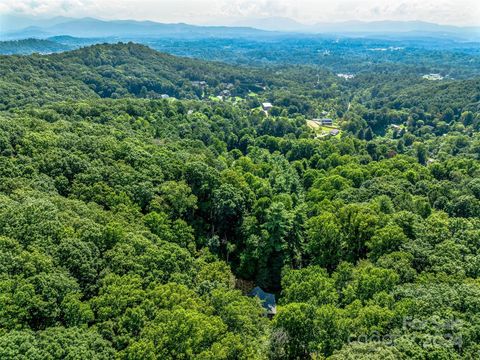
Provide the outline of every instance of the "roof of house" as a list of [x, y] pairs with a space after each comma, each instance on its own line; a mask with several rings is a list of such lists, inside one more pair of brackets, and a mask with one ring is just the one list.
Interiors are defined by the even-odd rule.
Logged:
[[262, 302], [263, 307], [266, 309], [267, 313], [271, 315], [276, 314], [276, 304], [275, 295], [264, 291], [259, 287], [255, 287], [250, 293], [249, 296], [250, 296], [254, 297], [255, 296], [259, 298]]
[[315, 119], [312, 120], [318, 123], [333, 123], [333, 119], [329, 118], [317, 118]]
[[335, 136], [336, 135], [340, 134], [339, 133], [339, 130], [338, 129], [334, 129], [330, 131], [330, 134]]
[[262, 105], [264, 108], [267, 107], [272, 107], [273, 105], [269, 102], [264, 102], [266, 103], [262, 103]]

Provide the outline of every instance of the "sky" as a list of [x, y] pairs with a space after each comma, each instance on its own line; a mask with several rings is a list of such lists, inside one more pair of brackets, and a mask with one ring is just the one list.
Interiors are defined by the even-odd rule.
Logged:
[[420, 20], [442, 24], [465, 26], [480, 26], [480, 0], [312, 0], [133, 0], [0, 0], [0, 16], [33, 16], [45, 18], [58, 16], [77, 17], [92, 17], [104, 19], [125, 19], [148, 20], [163, 22], [184, 22], [192, 24], [201, 24], [228, 25], [240, 21], [253, 18], [278, 17], [287, 17], [308, 24], [320, 22], [335, 22], [353, 20], [371, 21], [384, 20]]

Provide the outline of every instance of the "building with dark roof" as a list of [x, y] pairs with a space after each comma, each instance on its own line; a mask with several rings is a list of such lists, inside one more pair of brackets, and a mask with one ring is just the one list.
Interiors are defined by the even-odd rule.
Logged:
[[320, 125], [325, 126], [333, 126], [333, 119], [329, 118], [322, 118], [318, 119], [313, 119], [313, 121]]
[[268, 317], [273, 317], [276, 313], [276, 304], [275, 295], [264, 291], [259, 287], [255, 287], [249, 294], [249, 296], [259, 298], [262, 303], [262, 305], [266, 311]]

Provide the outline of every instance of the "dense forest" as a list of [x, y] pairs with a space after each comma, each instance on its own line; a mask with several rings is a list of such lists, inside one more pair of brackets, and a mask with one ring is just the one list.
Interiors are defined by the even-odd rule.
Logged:
[[[447, 77], [467, 79], [480, 76], [480, 50], [477, 42], [461, 41], [452, 39], [447, 36], [435, 36], [407, 34], [362, 36], [351, 37], [339, 34], [299, 34], [268, 32], [247, 35], [238, 29], [224, 38], [207, 35], [190, 37], [187, 32], [180, 36], [136, 36], [122, 37], [123, 40], [146, 45], [156, 50], [174, 55], [206, 60], [271, 69], [273, 65], [308, 65], [330, 70], [336, 73], [394, 73], [399, 72], [418, 75], [429, 73], [440, 73]], [[106, 43], [117, 44], [119, 36], [112, 36], [83, 38], [61, 35], [40, 39], [32, 39], [0, 41], [0, 55], [62, 52], [90, 45]]]
[[[286, 63], [268, 67], [226, 64], [172, 56], [133, 43], [97, 45], [54, 55], [0, 56], [0, 359], [478, 359], [480, 352], [480, 79], [473, 76], [478, 57], [464, 67], [467, 78], [423, 79], [424, 69], [408, 59], [393, 66], [388, 59], [347, 81], [325, 66]], [[238, 283], [249, 283], [276, 295], [277, 314], [270, 320], [258, 298], [244, 295]], [[330, 116], [339, 135], [323, 136], [309, 121], [319, 116]], [[273, 107], [266, 112], [260, 104], [271, 101]]]

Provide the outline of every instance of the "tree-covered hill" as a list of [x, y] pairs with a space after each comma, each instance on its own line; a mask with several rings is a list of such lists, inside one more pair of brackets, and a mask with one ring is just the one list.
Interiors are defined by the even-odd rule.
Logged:
[[232, 87], [231, 95], [245, 95], [251, 90], [261, 91], [266, 81], [275, 82], [273, 74], [211, 62], [177, 57], [157, 52], [145, 46], [130, 43], [111, 45], [112, 44], [97, 45], [59, 54], [22, 56], [2, 56], [0, 63], [0, 94], [3, 107], [38, 104], [65, 99], [76, 99], [106, 97], [116, 98], [129, 96], [136, 97], [159, 97], [164, 94], [180, 98], [200, 98], [206, 95], [216, 95], [228, 85]]
[[[270, 101], [277, 107], [273, 113], [293, 116], [302, 115], [319, 118], [326, 109], [331, 117], [343, 119], [349, 109], [348, 118], [364, 131], [369, 125], [376, 132], [383, 132], [388, 125], [406, 121], [409, 115], [431, 123], [431, 117], [458, 119], [464, 111], [478, 111], [479, 106], [480, 80], [476, 78], [464, 80], [446, 79], [436, 82], [422, 79], [413, 65], [380, 65], [370, 72], [363, 72], [351, 80], [343, 80], [328, 70], [310, 65], [280, 65], [268, 67], [251, 67], [226, 65], [221, 63], [173, 56], [155, 51], [145, 46], [131, 43], [121, 44], [96, 45], [58, 54], [22, 56], [4, 56], [0, 58], [0, 107], [4, 109], [45, 104], [66, 99], [125, 98], [158, 98], [164, 95], [181, 99], [216, 99], [219, 95], [227, 99], [246, 101], [248, 108], [259, 106], [262, 101]], [[366, 119], [368, 124], [358, 123], [359, 118]]]
[[[266, 71], [174, 57], [135, 44], [98, 45], [61, 54], [1, 57], [2, 108], [0, 112], [0, 359], [260, 359], [423, 359], [476, 359], [480, 350], [480, 180], [480, 114], [476, 105], [478, 80], [451, 80], [440, 82], [374, 73], [345, 82], [326, 70], [309, 66], [272, 68]], [[277, 314], [269, 321], [260, 301], [239, 291], [239, 283], [259, 286], [277, 297]], [[307, 125], [308, 114], [319, 114], [328, 109], [340, 134], [324, 136]], [[223, 91], [230, 82], [241, 99], [212, 100], [199, 91]], [[159, 83], [176, 90], [178, 100], [156, 99]], [[274, 106], [267, 114], [258, 107], [263, 100], [271, 100]], [[249, 85], [258, 83], [266, 88], [250, 92]]]

